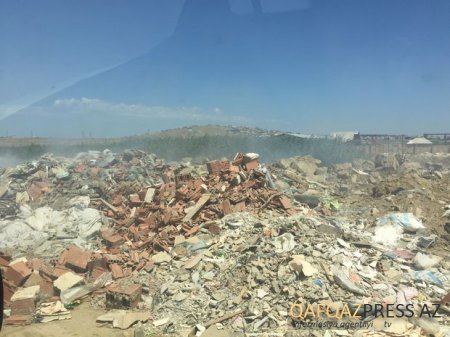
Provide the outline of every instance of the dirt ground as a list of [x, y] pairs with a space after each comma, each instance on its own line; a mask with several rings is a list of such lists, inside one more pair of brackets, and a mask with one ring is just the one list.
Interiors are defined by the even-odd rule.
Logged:
[[[428, 233], [437, 235], [436, 243], [427, 250], [428, 252], [442, 256], [446, 256], [450, 250], [450, 234], [445, 231], [444, 225], [448, 220], [442, 217], [444, 210], [444, 206], [450, 202], [449, 196], [450, 176], [447, 175], [440, 179], [436, 177], [428, 179], [412, 173], [397, 176], [387, 177], [381, 182], [375, 185], [365, 185], [360, 188], [369, 195], [352, 194], [340, 200], [344, 208], [354, 210], [361, 210], [359, 217], [367, 219], [374, 225], [378, 217], [393, 211], [410, 212], [422, 219], [426, 228]], [[375, 197], [371, 195], [371, 189], [375, 186], [384, 193], [379, 197]], [[374, 208], [378, 210], [376, 214], [371, 214], [370, 210]]]
[[92, 308], [88, 303], [84, 303], [71, 311], [71, 319], [38, 324], [34, 324], [20, 327], [8, 326], [4, 326], [0, 334], [3, 337], [83, 337], [87, 336], [100, 337], [133, 337], [133, 328], [126, 330], [115, 329], [105, 326], [99, 326], [96, 322], [96, 317], [106, 312], [105, 311]]

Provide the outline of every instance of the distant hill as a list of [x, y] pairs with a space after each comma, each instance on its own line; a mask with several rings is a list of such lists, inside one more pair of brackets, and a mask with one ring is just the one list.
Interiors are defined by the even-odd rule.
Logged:
[[62, 139], [48, 138], [0, 138], [0, 166], [14, 165], [21, 162], [37, 158], [46, 153], [52, 153], [56, 155], [73, 156], [80, 152], [91, 150], [100, 150], [109, 149], [115, 152], [120, 152], [126, 149], [135, 149], [153, 153], [167, 160], [180, 160], [186, 157], [193, 158], [197, 161], [227, 157], [231, 159], [238, 151], [259, 153], [265, 162], [296, 155], [312, 155], [327, 163], [343, 162], [365, 156], [364, 152], [352, 143], [343, 143], [339, 141], [328, 139], [308, 139], [291, 136], [282, 132], [253, 128], [227, 126], [209, 125], [187, 127], [127, 137], [107, 138]]

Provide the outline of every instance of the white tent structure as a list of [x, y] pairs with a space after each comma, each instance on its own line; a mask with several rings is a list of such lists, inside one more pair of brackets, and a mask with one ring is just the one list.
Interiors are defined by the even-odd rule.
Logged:
[[414, 155], [416, 152], [416, 148], [417, 146], [421, 147], [426, 146], [430, 146], [430, 151], [433, 152], [433, 148], [432, 145], [433, 145], [432, 141], [429, 140], [423, 137], [417, 137], [407, 142], [406, 146], [411, 146], [413, 147], [413, 151]]
[[407, 142], [407, 145], [432, 145], [433, 143], [429, 140], [423, 137], [417, 137]]

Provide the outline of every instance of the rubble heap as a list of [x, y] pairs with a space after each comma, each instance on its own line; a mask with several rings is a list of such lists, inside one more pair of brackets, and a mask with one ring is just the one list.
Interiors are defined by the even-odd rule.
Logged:
[[291, 309], [295, 305], [334, 303], [339, 309], [353, 303], [411, 303], [416, 309], [425, 304], [440, 303], [440, 318], [432, 320], [420, 317], [396, 318], [391, 328], [382, 327], [383, 320], [374, 318], [376, 329], [327, 331], [327, 335], [443, 335], [449, 323], [450, 264], [447, 238], [441, 235], [450, 216], [448, 194], [442, 189], [449, 181], [449, 167], [435, 163], [399, 162], [397, 158], [379, 158], [374, 162], [364, 160], [324, 167], [313, 157], [295, 157], [280, 161], [269, 168], [260, 163], [259, 155], [238, 153], [232, 161], [216, 160], [198, 166], [187, 161], [170, 165], [152, 155], [139, 151], [126, 151], [120, 155], [106, 151], [83, 153], [71, 160], [47, 155], [34, 162], [1, 171], [0, 201], [0, 263], [4, 277], [7, 324], [16, 325], [70, 318], [70, 310], [81, 302], [88, 302], [95, 307], [110, 310], [97, 318], [98, 323], [126, 329], [136, 323], [135, 334], [156, 332], [186, 336], [210, 336], [261, 333], [271, 333], [281, 336], [311, 335], [315, 330], [295, 329]]

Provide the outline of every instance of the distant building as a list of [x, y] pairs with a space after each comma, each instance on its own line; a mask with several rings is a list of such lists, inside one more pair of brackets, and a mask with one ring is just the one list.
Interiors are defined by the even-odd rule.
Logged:
[[330, 133], [330, 138], [340, 140], [346, 142], [351, 141], [355, 139], [355, 136], [359, 135], [359, 132], [357, 131], [345, 131], [341, 132], [334, 132]]

